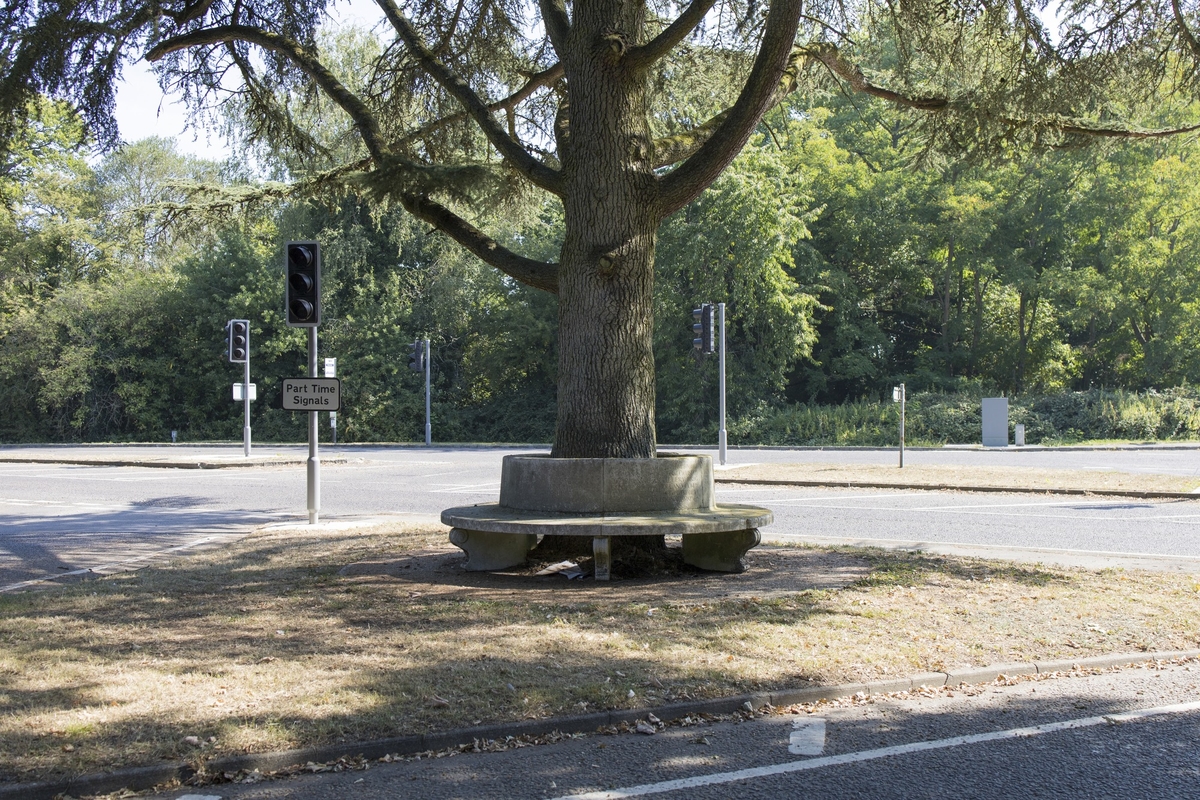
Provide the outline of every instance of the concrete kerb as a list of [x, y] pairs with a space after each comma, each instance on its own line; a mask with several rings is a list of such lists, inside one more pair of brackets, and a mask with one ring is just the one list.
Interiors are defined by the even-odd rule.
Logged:
[[[714, 482], [719, 484], [740, 485], [792, 486], [816, 488], [856, 488], [997, 493], [1025, 493], [1076, 496], [1111, 496], [1144, 499], [1200, 499], [1200, 493], [1186, 492], [1104, 489], [1077, 489], [1022, 486], [1006, 486], [939, 484], [923, 484], [876, 481], [843, 481], [746, 479], [715, 476]], [[210, 469], [303, 466], [307, 461], [300, 457], [281, 457], [219, 460], [187, 459], [155, 459], [52, 457], [45, 456], [17, 457], [0, 455], [0, 463], [19, 464], [60, 464], [80, 466], [160, 468], [177, 469]], [[322, 464], [331, 465], [347, 464], [359, 460], [340, 456], [329, 456], [321, 458]]]
[[[306, 458], [296, 457], [269, 457], [231, 458], [227, 460], [212, 460], [183, 458], [167, 459], [94, 458], [75, 458], [39, 457], [26, 458], [6, 456], [0, 456], [0, 463], [17, 464], [60, 464], [78, 466], [131, 467], [182, 469], [211, 469], [292, 466], [302, 466], [306, 464]], [[343, 457], [321, 457], [322, 464], [340, 464], [349, 463], [350, 459]]]
[[876, 481], [824, 481], [726, 478], [717, 476], [714, 483], [726, 484], [841, 488], [860, 488], [910, 490], [1038, 494], [1078, 496], [1111, 496], [1144, 499], [1180, 499], [1195, 500], [1200, 499], [1200, 494], [1191, 492], [1105, 489], [1101, 488], [1085, 489], [1009, 486], [938, 484], [922, 484]]
[[[942, 672], [919, 673], [908, 677], [875, 682], [798, 688], [679, 703], [650, 708], [620, 710], [567, 717], [465, 728], [436, 733], [387, 738], [372, 741], [218, 758], [203, 764], [208, 772], [271, 771], [298, 765], [331, 762], [347, 756], [377, 759], [389, 755], [410, 755], [507, 737], [547, 735], [553, 733], [590, 733], [609, 726], [635, 722], [650, 713], [667, 722], [698, 714], [722, 715], [769, 706], [778, 707], [864, 695], [880, 695], [917, 689], [991, 682], [1002, 675], [1012, 676], [1131, 666], [1145, 663], [1200, 658], [1200, 650], [1105, 655], [1087, 658], [1050, 661], [1020, 662]], [[64, 781], [0, 785], [0, 800], [51, 800], [59, 795], [89, 795], [128, 789], [138, 791], [175, 781], [184, 781], [196, 774], [196, 765], [179, 762], [87, 775]]]

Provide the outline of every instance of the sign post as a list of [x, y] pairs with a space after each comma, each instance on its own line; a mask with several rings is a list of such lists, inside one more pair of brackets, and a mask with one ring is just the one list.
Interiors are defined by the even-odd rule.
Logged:
[[902, 382], [899, 386], [894, 388], [893, 393], [893, 401], [900, 403], [899, 428], [899, 468], [903, 468], [904, 464], [905, 430], [906, 387]]
[[430, 356], [430, 340], [425, 338], [424, 343], [425, 398], [425, 446], [431, 446], [431, 418], [430, 389], [431, 379]]
[[[321, 320], [321, 268], [320, 245], [314, 241], [292, 241], [285, 244], [285, 305], [288, 327], [308, 328], [308, 372], [310, 380], [317, 380], [317, 352], [318, 348], [317, 329]], [[316, 524], [319, 518], [320, 504], [320, 468], [318, 452], [318, 409], [312, 407], [309, 411], [309, 456], [307, 462], [307, 500], [309, 523]], [[284, 381], [284, 409], [288, 408], [287, 381]]]
[[[309, 456], [307, 462], [307, 505], [310, 524], [317, 524], [320, 510], [320, 466], [318, 452], [318, 411], [313, 410], [309, 412]], [[317, 378], [317, 352], [318, 348], [317, 327], [308, 327], [309, 378]]]
[[244, 420], [243, 435], [244, 456], [249, 457], [251, 453], [251, 433], [250, 410], [251, 391], [250, 387], [249, 320], [241, 319], [234, 319], [226, 323], [229, 337], [228, 348], [228, 355], [231, 362], [243, 364], [243, 381], [241, 387], [241, 399], [243, 403]]
[[244, 363], [242, 392], [243, 400], [243, 413], [244, 417], [243, 440], [244, 457], [250, 457], [251, 453], [251, 427], [250, 404], [251, 400], [250, 379], [250, 360], [248, 354]]
[[[328, 357], [324, 359], [324, 374], [326, 378], [332, 378], [336, 377], [336, 371], [337, 359]], [[332, 443], [336, 446], [337, 440], [337, 411], [330, 411], [330, 425], [332, 433]]]
[[720, 330], [719, 337], [719, 392], [720, 396], [719, 403], [719, 461], [721, 465], [726, 465], [727, 445], [726, 414], [726, 340], [725, 303], [717, 303], [718, 315], [718, 322]]
[[316, 378], [316, 328], [310, 328], [309, 339], [310, 351], [309, 378], [283, 379], [282, 384], [281, 406], [286, 411], [305, 411], [309, 413], [309, 457], [307, 463], [308, 485], [308, 508], [310, 525], [319, 521], [320, 501], [320, 469], [317, 434], [318, 414], [322, 411], [336, 412], [340, 410], [341, 384], [338, 378]]

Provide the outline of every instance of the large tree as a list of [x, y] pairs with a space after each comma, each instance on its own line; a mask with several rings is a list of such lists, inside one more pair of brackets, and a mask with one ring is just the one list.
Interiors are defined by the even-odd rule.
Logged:
[[[306, 176], [311, 186], [354, 181], [404, 208], [515, 280], [559, 295], [558, 415], [553, 453], [565, 457], [652, 457], [655, 451], [652, 293], [656, 236], [661, 221], [699, 196], [742, 149], [766, 113], [807, 74], [841, 88], [881, 97], [920, 114], [931, 145], [998, 152], [1025, 141], [1062, 145], [1075, 136], [1159, 135], [1128, 126], [1139, 107], [1158, 92], [1192, 92], [1200, 50], [1192, 29], [1197, 10], [1179, 0], [1075, 0], [1056, 6], [1065, 24], [1059, 36], [1048, 32], [1025, 0], [804, 3], [800, 0], [695, 0], [685, 5], [666, 0], [376, 0], [391, 39], [370, 60], [367, 80], [356, 83], [323, 58], [315, 37], [326, 0], [4, 0], [0, 55], [0, 112], [9, 132], [35, 94], [61, 95], [80, 106], [101, 144], [118, 140], [112, 115], [114, 84], [128, 60], [144, 57], [198, 106], [235, 93], [255, 136], [321, 157], [329, 153], [309, 131], [313, 108], [340, 108], [362, 145], [362, 157]], [[480, 228], [481, 210], [521, 184], [559, 200], [565, 226], [557, 263], [541, 261]], [[714, 114], [689, 101], [702, 80], [725, 107]]]

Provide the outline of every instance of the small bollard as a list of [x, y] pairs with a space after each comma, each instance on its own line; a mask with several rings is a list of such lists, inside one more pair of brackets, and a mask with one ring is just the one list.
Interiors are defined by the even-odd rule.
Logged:
[[171, 438], [171, 443], [174, 444], [177, 442], [177, 438], [178, 430], [171, 430], [170, 434]]
[[1025, 428], [1024, 424], [1016, 424], [1014, 431], [1014, 442], [1016, 446], [1025, 446]]

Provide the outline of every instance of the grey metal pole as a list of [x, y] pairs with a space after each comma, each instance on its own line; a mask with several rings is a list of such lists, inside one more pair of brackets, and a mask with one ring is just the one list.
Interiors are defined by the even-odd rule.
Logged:
[[430, 340], [425, 338], [424, 343], [425, 385], [425, 442], [426, 446], [431, 446], [431, 419], [430, 386], [431, 375], [430, 358]]
[[727, 445], [726, 414], [726, 368], [725, 303], [719, 303], [717, 307], [720, 332], [719, 339], [719, 415], [720, 419], [719, 438], [719, 461], [721, 465], [726, 465]]
[[[309, 411], [309, 456], [307, 462], [307, 500], [309, 524], [318, 524], [320, 506], [320, 464], [318, 454], [318, 423], [319, 411]], [[317, 327], [310, 327], [308, 343], [309, 349], [309, 378], [318, 378], [317, 365]]]
[[244, 364], [243, 396], [244, 414], [243, 443], [244, 457], [250, 457], [251, 453], [251, 433], [250, 410], [250, 362], [249, 353], [247, 352]]
[[904, 463], [905, 431], [906, 388], [904, 383], [900, 383], [900, 416], [899, 431], [900, 435], [899, 450], [899, 467], [903, 469]]

